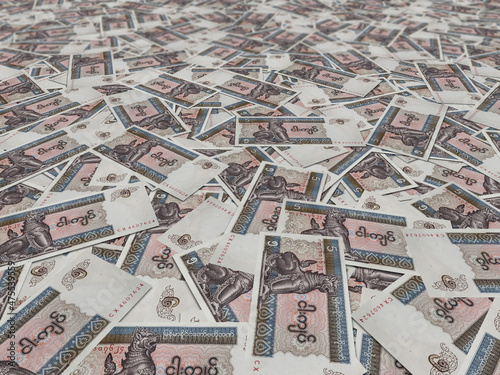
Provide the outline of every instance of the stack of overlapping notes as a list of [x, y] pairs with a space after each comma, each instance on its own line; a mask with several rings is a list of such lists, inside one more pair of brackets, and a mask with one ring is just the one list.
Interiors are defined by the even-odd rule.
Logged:
[[335, 0], [81, 0], [2, 0], [0, 12], [0, 374], [11, 375], [291, 375], [500, 375], [500, 280], [500, 0], [415, 1]]

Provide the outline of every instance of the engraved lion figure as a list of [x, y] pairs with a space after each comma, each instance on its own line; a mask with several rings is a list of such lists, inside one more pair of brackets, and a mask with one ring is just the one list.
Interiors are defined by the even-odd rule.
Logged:
[[312, 271], [306, 269], [311, 265], [317, 262], [313, 260], [301, 260], [292, 252], [288, 251], [283, 253], [273, 254], [266, 258], [263, 271], [263, 283], [260, 295], [260, 303], [263, 304], [269, 299], [270, 294], [288, 294], [293, 293], [302, 294], [317, 290], [321, 292], [336, 295], [342, 281], [339, 275], [327, 274]]
[[160, 340], [160, 335], [157, 334], [143, 327], [137, 327], [134, 331], [131, 342], [125, 355], [125, 359], [122, 360], [121, 365], [123, 369], [116, 374], [117, 366], [113, 359], [111, 352], [105, 359], [103, 375], [135, 375], [139, 374], [144, 375], [156, 375], [156, 366], [152, 358], [152, 353], [156, 350], [156, 346]]
[[20, 235], [11, 229], [8, 230], [7, 235], [9, 239], [0, 245], [0, 259], [14, 261], [20, 259], [31, 246], [36, 252], [44, 252], [56, 249], [50, 231], [50, 227], [43, 221], [46, 215], [42, 212], [31, 212], [26, 214], [21, 231]]
[[209, 301], [210, 306], [213, 311], [215, 318], [219, 321], [223, 321], [225, 317], [224, 307], [228, 305], [242, 295], [250, 291], [253, 286], [254, 276], [248, 273], [241, 271], [236, 271], [229, 268], [209, 263], [201, 268], [197, 273], [195, 277], [202, 292]]
[[12, 361], [7, 361], [3, 360], [5, 361], [0, 361], [0, 374], [3, 375], [35, 375], [37, 374], [33, 372], [20, 366], [16, 363]]

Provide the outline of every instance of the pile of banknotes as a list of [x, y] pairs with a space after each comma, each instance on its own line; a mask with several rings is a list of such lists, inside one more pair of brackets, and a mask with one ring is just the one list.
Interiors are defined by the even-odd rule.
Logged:
[[0, 5], [0, 375], [487, 375], [500, 374], [500, 297], [500, 222], [500, 0], [413, 1], [393, 0], [1, 0]]

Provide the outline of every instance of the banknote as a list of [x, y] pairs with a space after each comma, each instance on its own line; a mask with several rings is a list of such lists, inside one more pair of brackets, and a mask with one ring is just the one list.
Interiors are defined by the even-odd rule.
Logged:
[[399, 216], [365, 210], [355, 210], [332, 205], [286, 200], [283, 205], [277, 228], [277, 233], [288, 233], [330, 236], [334, 235], [343, 239], [346, 260], [350, 264], [396, 272], [402, 272], [411, 273], [415, 271], [414, 263], [408, 249], [402, 230], [407, 227], [407, 219], [403, 216]]
[[[115, 97], [110, 100], [110, 107], [117, 119], [127, 128], [134, 126], [147, 130], [162, 137], [174, 136], [185, 132], [188, 130], [181, 119], [174, 113], [158, 98], [152, 98], [136, 101], [132, 99], [129, 103], [125, 97], [128, 93], [124, 93], [120, 98]], [[119, 105], [112, 104], [118, 99]]]
[[37, 201], [42, 195], [43, 191], [39, 188], [32, 185], [28, 182], [24, 183], [18, 183], [9, 188], [5, 189], [0, 192], [0, 215], [4, 215], [11, 214], [28, 209], [34, 206]]
[[369, 301], [352, 314], [354, 321], [359, 324], [410, 372], [417, 375], [442, 373], [442, 368], [451, 373], [459, 371], [463, 364], [466, 355], [492, 303], [491, 299], [474, 297], [438, 298], [430, 297], [420, 276], [404, 275], [381, 293]]
[[481, 100], [482, 96], [478, 90], [467, 76], [462, 70], [458, 64], [432, 63], [417, 62], [415, 64], [428, 87], [435, 99], [441, 103], [474, 104]]
[[29, 299], [19, 311], [0, 327], [0, 346], [3, 350], [2, 367], [8, 365], [16, 371], [31, 374], [51, 373], [56, 374], [69, 373], [92, 349], [106, 334], [143, 296], [150, 286], [92, 255], [80, 254], [59, 271], [44, 289]]
[[430, 185], [418, 182], [416, 182], [418, 186], [418, 187], [413, 189], [409, 189], [404, 191], [391, 194], [401, 202], [406, 202], [415, 199], [415, 197], [423, 195], [435, 189], [436, 188]]
[[395, 95], [367, 141], [368, 144], [390, 151], [394, 151], [400, 154], [406, 155], [427, 160], [431, 152], [447, 109], [445, 105], [434, 104], [414, 98]]
[[88, 119], [69, 126], [67, 130], [70, 133], [75, 134], [85, 142], [90, 147], [94, 147], [102, 143], [111, 139], [125, 131], [123, 125], [115, 117], [107, 107], [94, 116]]
[[181, 221], [174, 224], [163, 233], [157, 240], [173, 251], [173, 254], [188, 250], [205, 242], [219, 236], [224, 233], [229, 223], [234, 216], [236, 207], [233, 204], [220, 202], [213, 197], [209, 197], [200, 204]]
[[410, 82], [403, 85], [401, 86], [405, 88], [405, 89], [423, 98], [428, 98], [429, 100], [432, 96], [432, 95], [426, 84], [422, 82], [423, 83], [417, 82]]
[[69, 69], [69, 60], [71, 59], [71, 55], [59, 54], [61, 55], [54, 55], [45, 60], [45, 64], [48, 66], [52, 67], [55, 71], [60, 72], [67, 72]]
[[223, 93], [230, 96], [269, 108], [276, 108], [284, 104], [292, 99], [297, 95], [296, 91], [280, 86], [241, 75], [232, 73], [223, 75], [217, 72], [212, 75], [201, 78], [202, 83], [210, 85], [219, 90]]
[[24, 180], [28, 179], [32, 176], [48, 170], [57, 165], [62, 163], [83, 152], [88, 148], [80, 139], [62, 129], [61, 131], [57, 132], [21, 146], [0, 154], [0, 188], [4, 189]]
[[[292, 86], [300, 93], [296, 96], [306, 108], [312, 108], [324, 105], [346, 102], [350, 102], [358, 100], [360, 97], [354, 94], [345, 92], [326, 86], [321, 86], [308, 82], [303, 81], [304, 83]], [[301, 116], [304, 114], [296, 108], [290, 106], [290, 102], [283, 106], [297, 115]]]
[[303, 201], [314, 202], [318, 200], [325, 182], [325, 173], [291, 167], [281, 166], [263, 162], [259, 167], [243, 199], [243, 203], [238, 210], [229, 226], [228, 231], [235, 234], [246, 235], [250, 234], [257, 235], [262, 231], [275, 231], [280, 215], [283, 199], [293, 199]]
[[[113, 50], [119, 47], [120, 43], [119, 39], [118, 38], [113, 36], [110, 36], [105, 38], [96, 40], [92, 40], [89, 44], [85, 51], [100, 52], [104, 51]], [[122, 55], [117, 53], [116, 57], [121, 57]]]
[[[337, 181], [344, 175], [370, 152], [372, 148], [366, 147], [360, 147], [356, 146], [352, 147], [348, 146], [344, 148], [348, 151], [347, 152], [337, 156], [331, 157], [322, 161], [317, 164], [324, 167], [329, 171], [329, 172], [333, 174]], [[336, 182], [334, 178], [330, 185]]]
[[195, 107], [218, 108], [224, 107], [228, 105], [230, 105], [234, 103], [236, 99], [225, 94], [220, 92], [217, 92], [217, 93], [210, 97], [195, 105]]
[[[402, 276], [402, 274], [374, 269], [359, 267], [347, 266], [347, 281], [349, 297], [351, 312], [356, 311], [365, 302], [372, 297], [385, 289]], [[353, 327], [358, 331], [359, 326]]]
[[[88, 247], [69, 253], [64, 253], [40, 260], [35, 260], [29, 264], [25, 264], [23, 273], [20, 278], [20, 288], [15, 294], [15, 299], [14, 312], [17, 312], [21, 305], [28, 300], [31, 296], [36, 295], [42, 291], [52, 282], [51, 278], [54, 274], [58, 273], [60, 269], [64, 269], [71, 260], [73, 258], [67, 255], [79, 256], [82, 254], [86, 254], [90, 257], [96, 256], [105, 261], [111, 264], [115, 264], [121, 252], [121, 247], [104, 243]], [[0, 321], [2, 325], [7, 320], [8, 316], [4, 316]]]
[[23, 69], [35, 63], [43, 61], [47, 57], [40, 54], [25, 51], [6, 48], [0, 48], [0, 64], [6, 67], [19, 70]]
[[179, 136], [179, 138], [188, 138], [190, 139], [202, 132], [207, 121], [209, 117], [211, 110], [206, 108], [198, 108], [194, 107], [189, 109], [179, 108], [178, 114], [185, 126], [189, 129], [189, 133]]
[[35, 187], [39, 190], [42, 191], [52, 182], [53, 178], [54, 177], [48, 176], [47, 176], [45, 172], [40, 174], [34, 175], [34, 176], [24, 182], [24, 184], [28, 184], [31, 186]]
[[[435, 297], [458, 297], [462, 296], [477, 297], [496, 297], [500, 290], [500, 272], [498, 250], [500, 242], [500, 235], [495, 232], [467, 230], [469, 231], [453, 230], [425, 231], [407, 229], [405, 233], [407, 243], [429, 295]], [[440, 248], [439, 253], [433, 250]]]
[[[327, 106], [321, 109], [321, 112], [330, 117], [342, 118], [342, 116], [347, 117], [352, 117], [356, 120], [358, 120], [368, 125], [375, 125], [378, 121], [380, 117], [382, 117], [387, 107], [391, 102], [391, 101], [396, 94], [394, 92], [389, 94], [383, 95], [372, 98], [372, 97], [366, 99], [353, 101], [354, 102]], [[406, 93], [402, 92], [397, 95], [403, 95]]]
[[111, 51], [104, 51], [102, 52], [71, 55], [69, 69], [69, 73], [67, 76], [67, 90], [71, 91], [92, 85], [109, 84], [114, 83], [114, 76], [113, 55]]
[[482, 134], [478, 134], [479, 137], [484, 136], [484, 137], [490, 144], [493, 148], [497, 154], [497, 156], [500, 156], [500, 131], [486, 130], [482, 130]]
[[148, 198], [144, 185], [136, 184], [124, 189], [120, 188], [112, 189], [93, 195], [43, 207], [4, 216], [0, 220], [0, 267], [4, 268], [10, 262], [14, 262], [18, 265], [37, 259], [41, 259], [88, 246], [119, 236], [158, 226], [157, 220]]
[[425, 216], [435, 218], [447, 220], [451, 222], [453, 228], [468, 229], [495, 229], [500, 227], [500, 211], [493, 206], [483, 201], [473, 194], [453, 183], [451, 183], [435, 189], [409, 202], [411, 206], [415, 209], [414, 212], [419, 212]]
[[277, 45], [283, 49], [283, 50], [287, 50], [305, 38], [309, 33], [303, 33], [290, 30], [285, 30], [281, 29], [274, 32], [269, 35], [263, 39], [267, 42], [271, 42]]
[[120, 323], [109, 332], [92, 350], [81, 362], [71, 375], [84, 374], [95, 375], [112, 374], [116, 371], [124, 372], [137, 367], [136, 360], [148, 367], [142, 367], [152, 374], [208, 374], [241, 375], [246, 373], [242, 367], [245, 357], [244, 347], [246, 339], [246, 333], [242, 326], [224, 324], [216, 327], [200, 324], [173, 323], [167, 326], [161, 325], [138, 323]]
[[260, 149], [262, 149], [266, 152], [273, 161], [272, 162], [278, 165], [282, 166], [286, 166], [291, 165], [272, 147], [264, 147]]
[[[229, 246], [236, 235], [226, 235], [206, 242], [184, 252], [174, 255], [174, 259], [189, 287], [209, 321], [216, 322], [249, 322], [254, 276], [254, 269], [247, 264], [248, 256], [234, 247]], [[224, 252], [217, 256], [216, 251], [219, 246], [223, 246]], [[255, 259], [249, 262], [255, 266]]]
[[392, 23], [383, 23], [379, 22], [373, 25], [369, 25], [360, 32], [355, 39], [356, 42], [363, 43], [371, 43], [377, 45], [381, 45], [385, 46], [390, 45], [402, 32], [405, 26]]
[[157, 26], [150, 29], [137, 32], [138, 35], [141, 36], [157, 45], [164, 46], [169, 45], [176, 42], [184, 41], [188, 38], [167, 28], [163, 26]]
[[104, 100], [100, 99], [89, 103], [63, 112], [59, 114], [33, 124], [10, 132], [0, 139], [0, 147], [6, 151], [19, 146], [19, 145], [34, 141], [43, 136], [51, 134], [60, 130], [64, 130], [68, 131], [72, 125], [76, 125], [84, 129], [81, 123], [82, 122], [104, 112], [103, 110], [106, 104]]
[[474, 75], [479, 76], [484, 76], [490, 79], [500, 78], [499, 70], [497, 70], [498, 66], [498, 60], [499, 54], [496, 52], [490, 53], [477, 55], [471, 58], [471, 70]]
[[251, 314], [252, 329], [249, 336], [249, 348], [252, 365], [258, 368], [259, 373], [275, 374], [277, 365], [283, 373], [297, 371], [301, 373], [311, 372], [355, 374], [364, 374], [365, 371], [355, 356], [349, 305], [342, 240], [338, 238], [284, 234], [280, 235], [262, 234], [261, 238], [259, 259], [255, 277], [255, 288]]
[[419, 229], [453, 229], [450, 221], [441, 219], [433, 218], [424, 218], [419, 215], [411, 215], [407, 205], [401, 205], [400, 197], [396, 196], [396, 194], [388, 195], [382, 195], [374, 193], [365, 192], [355, 204], [354, 208], [364, 210], [384, 212], [391, 212], [391, 214], [405, 216], [407, 220], [407, 224], [408, 228]]
[[356, 347], [360, 362], [365, 368], [368, 374], [373, 375], [393, 374], [396, 375], [410, 375], [411, 373], [395, 358], [378, 342], [369, 334], [365, 331], [357, 328]]
[[[418, 42], [418, 41], [405, 35], [399, 35], [397, 39], [392, 42], [387, 48], [398, 60], [431, 60], [433, 57], [433, 55], [425, 50]], [[423, 22], [418, 25], [414, 28], [413, 27], [411, 19], [407, 24], [404, 33], [410, 32], [414, 32], [426, 26]], [[409, 27], [411, 25], [411, 30]]]
[[500, 182], [500, 167], [499, 165], [500, 159], [492, 145], [475, 136], [475, 131], [460, 123], [446, 116], [436, 139], [436, 148], [444, 151], [464, 163], [474, 168], [495, 180]]
[[173, 51], [171, 52], [166, 52], [148, 55], [144, 55], [137, 57], [125, 58], [121, 60], [115, 61], [116, 69], [125, 69], [126, 71], [133, 72], [148, 68], [159, 68], [184, 64], [184, 60], [189, 56], [185, 51]]
[[[365, 144], [355, 122], [345, 119], [338, 122], [333, 118], [307, 117], [238, 117], [236, 127], [236, 144], [241, 146], [250, 145], [262, 146], [269, 145], [326, 145], [349, 146], [361, 146]], [[342, 134], [341, 138], [338, 134]]]
[[242, 52], [231, 48], [229, 48], [218, 45], [214, 46], [211, 46], [206, 49], [187, 59], [188, 62], [209, 67], [218, 67], [223, 65], [227, 61], [229, 61], [240, 54]]
[[0, 322], [3, 324], [12, 314], [16, 307], [16, 300], [23, 283], [23, 281], [27, 275], [27, 265], [15, 266], [13, 263], [9, 265], [7, 269], [0, 271], [0, 292], [2, 296], [0, 303]]
[[252, 11], [246, 13], [235, 21], [233, 25], [241, 27], [249, 27], [251, 30], [254, 27], [261, 28], [264, 26], [274, 17], [272, 13], [260, 13]]
[[151, 279], [147, 277], [137, 277], [152, 286], [151, 290], [142, 298], [140, 303], [122, 319], [121, 323], [126, 323], [147, 322], [151, 324], [166, 324], [170, 325], [172, 322], [179, 323], [193, 323], [206, 322], [205, 314], [203, 313], [185, 281], [174, 278]]
[[304, 146], [297, 147], [291, 146], [279, 146], [275, 149], [293, 166], [305, 168], [332, 157], [338, 156], [348, 152], [346, 148], [342, 146], [321, 146], [323, 147], [312, 146], [308, 147]]
[[263, 116], [261, 115], [270, 116], [278, 116], [293, 115], [293, 112], [288, 109], [287, 106], [296, 106], [289, 102], [282, 106], [275, 109], [269, 109], [269, 108], [251, 103], [239, 102], [241, 103], [236, 103], [232, 106], [225, 108], [235, 111], [239, 115], [243, 117], [258, 116]]
[[[37, 55], [46, 54], [50, 54], [59, 53], [64, 54], [69, 53], [73, 53], [74, 44], [66, 42], [46, 42], [38, 41], [35, 43], [32, 41], [27, 41], [25, 42], [11, 43], [9, 47], [16, 49], [20, 54], [16, 56], [9, 55], [7, 52], [7, 60], [11, 60], [10, 61], [9, 67], [22, 66], [24, 62], [23, 60], [25, 55], [23, 54], [20, 53], [22, 51], [31, 51], [27, 54], [27, 59], [33, 61], [31, 62], [37, 64], [36, 57]], [[31, 54], [35, 54], [31, 56]]]
[[41, 79], [46, 78], [56, 73], [56, 70], [55, 70], [51, 67], [47, 65], [41, 65], [41, 64], [38, 66], [29, 68], [29, 75], [34, 78], [37, 79]]
[[[472, 27], [472, 25], [461, 25], [456, 22], [454, 23], [438, 23], [431, 25], [428, 29], [428, 31], [440, 33], [446, 32], [447, 33], [454, 34], [457, 36], [480, 36], [487, 35], [493, 38], [497, 38], [500, 36], [497, 30], [490, 30], [486, 27]], [[458, 11], [460, 7], [455, 5], [446, 5], [444, 10]], [[467, 14], [473, 11], [468, 7], [463, 8], [465, 9], [461, 9], [461, 13]]]
[[159, 187], [168, 193], [180, 199], [186, 199], [219, 173], [228, 166], [222, 163], [198, 153], [179, 146], [172, 142], [136, 127], [131, 127], [121, 135], [108, 142], [96, 147], [95, 151], [124, 166], [154, 185]]
[[328, 190], [323, 193], [321, 198], [321, 202], [328, 203], [338, 206], [352, 208], [356, 206], [357, 202], [350, 189], [347, 188], [342, 182], [338, 181], [331, 186]]
[[499, 98], [500, 92], [500, 84], [496, 84], [496, 85], [492, 87], [490, 91], [484, 95], [484, 96], [464, 117], [465, 119], [473, 121], [496, 129], [500, 129], [500, 125], [498, 125], [498, 121], [500, 117], [500, 102]]
[[[44, 192], [39, 195], [39, 199], [36, 202], [35, 207], [41, 207], [52, 203], [64, 201], [70, 199], [75, 199], [84, 195], [93, 194], [106, 189], [106, 187], [89, 185], [93, 176], [95, 171], [101, 162], [102, 158], [93, 152], [86, 152], [77, 156], [66, 164], [63, 170], [57, 175], [47, 187]], [[123, 183], [122, 176], [116, 175], [114, 179], [109, 178], [108, 187], [112, 187], [114, 183]]]
[[176, 223], [180, 222], [185, 216], [191, 212], [204, 201], [204, 193], [197, 193], [182, 201], [168, 194], [160, 189], [157, 189], [153, 195], [151, 203], [157, 218], [159, 226], [140, 231], [128, 241], [117, 266], [128, 273], [138, 276], [146, 276], [153, 279], [170, 278], [180, 278], [181, 275], [173, 260], [174, 251], [157, 240], [162, 234]]
[[15, 36], [19, 36], [15, 40], [19, 42], [25, 41], [29, 41], [39, 39], [41, 35], [50, 40], [52, 38], [61, 40], [67, 37], [75, 35], [75, 27], [71, 26], [62, 26], [58, 27], [50, 27], [45, 29], [43, 34], [36, 30], [29, 30], [20, 32]]
[[452, 182], [461, 187], [470, 191], [475, 194], [480, 196], [500, 193], [500, 186], [498, 182], [474, 168], [469, 166], [465, 166], [456, 171], [440, 165], [418, 161], [417, 160], [410, 163], [404, 163], [398, 158], [394, 158], [393, 162], [398, 165], [401, 169], [415, 181], [424, 183], [439, 187], [449, 182]]
[[211, 127], [200, 133], [193, 138], [197, 140], [219, 149], [234, 149], [235, 143], [236, 121], [236, 117], [231, 117], [228, 119], [223, 121], [216, 125]]
[[[57, 176], [62, 170], [65, 166], [66, 166], [67, 162], [65, 162], [50, 169], [42, 173], [48, 177], [52, 180], [57, 177]], [[32, 177], [35, 178], [36, 176]]]
[[109, 96], [110, 96], [114, 95], [133, 90], [132, 88], [119, 83], [114, 83], [116, 84], [110, 83], [112, 84], [107, 84], [92, 86], [93, 89], [99, 92], [104, 95]]
[[86, 248], [86, 250], [91, 252], [94, 255], [111, 264], [116, 265], [120, 257], [124, 247], [117, 245], [109, 244], [106, 242], [100, 244], [94, 245], [90, 248]]
[[367, 94], [380, 83], [380, 81], [372, 78], [364, 77], [351, 73], [340, 70], [319, 66], [298, 60], [286, 68], [279, 71], [280, 73], [294, 78], [311, 82], [316, 84], [363, 97]]
[[[142, 78], [142, 82], [138, 82], [134, 81], [134, 77], [138, 75], [142, 77], [139, 73], [124, 80], [124, 84], [133, 85], [136, 89], [161, 98], [167, 101], [182, 107], [188, 108], [198, 103], [203, 101], [216, 93], [216, 91], [202, 85], [181, 79], [166, 73], [162, 73], [158, 72], [158, 74], [154, 73]], [[154, 71], [149, 70], [150, 73]]]
[[[137, 176], [129, 169], [121, 164], [117, 164], [114, 160], [104, 157], [94, 150], [90, 150], [90, 153], [94, 154], [93, 158], [99, 157], [100, 161], [96, 165], [90, 177], [90, 181], [86, 180], [84, 182], [90, 187], [108, 187], [113, 184], [117, 186], [125, 185], [132, 181], [135, 177], [137, 180]], [[147, 186], [154, 189], [154, 185], [148, 184]], [[123, 131], [123, 128], [120, 132], [120, 135]]]
[[445, 40], [441, 40], [440, 46], [441, 53], [444, 58], [456, 59], [460, 56], [465, 52], [463, 46], [457, 44], [453, 42], [449, 39]]
[[[178, 78], [184, 79], [192, 82], [210, 86], [210, 80], [207, 80], [207, 76], [216, 71], [216, 69], [208, 67], [188, 67], [190, 68], [181, 69], [180, 71], [176, 71], [174, 75]], [[231, 74], [228, 72], [220, 72], [217, 73], [223, 76]]]
[[67, 94], [66, 93], [56, 92], [49, 93], [0, 110], [0, 135], [8, 132], [46, 119], [71, 109], [94, 101], [103, 95], [91, 89], [82, 90]]
[[500, 360], [498, 353], [498, 347], [500, 343], [500, 305], [499, 307], [500, 299], [495, 299], [483, 322], [477, 333], [475, 341], [473, 342], [469, 351], [460, 370], [457, 374], [462, 375], [480, 375], [493, 374], [498, 371]]
[[0, 104], [5, 105], [11, 103], [27, 100], [28, 99], [45, 93], [46, 91], [35, 82], [35, 81], [25, 74], [23, 74], [4, 80], [0, 81]]
[[217, 246], [214, 256], [218, 258], [229, 252], [233, 254], [242, 253], [245, 259], [245, 264], [241, 265], [247, 273], [254, 271], [255, 261], [257, 253], [259, 237], [259, 233], [275, 231], [280, 217], [283, 199], [290, 198], [313, 202], [319, 200], [326, 178], [326, 173], [319, 170], [311, 169], [306, 170], [285, 165], [277, 165], [266, 162], [262, 162], [244, 196], [242, 202], [228, 226], [225, 234], [230, 238]]
[[381, 56], [373, 59], [375, 63], [387, 70], [391, 71], [391, 74], [400, 78], [411, 81], [419, 82], [424, 83], [422, 76], [419, 71], [415, 65], [409, 62], [394, 60], [396, 59]]
[[133, 30], [136, 28], [135, 21], [135, 17], [131, 14], [125, 13], [123, 14], [103, 15], [100, 24], [101, 27], [100, 34], [106, 37], [110, 35], [124, 34]]
[[417, 186], [408, 175], [383, 154], [376, 152], [370, 152], [356, 164], [343, 176], [341, 180], [346, 187], [359, 199], [364, 192], [377, 192], [383, 194], [396, 192], [412, 188]]
[[226, 152], [214, 158], [228, 165], [228, 168], [224, 169], [216, 178], [235, 202], [241, 202], [252, 181], [259, 166], [263, 162], [273, 162], [269, 155], [257, 147], [246, 147], [240, 149]]
[[245, 52], [250, 53], [260, 53], [268, 49], [273, 44], [264, 42], [254, 39], [246, 38], [241, 36], [235, 35], [227, 35], [211, 43], [215, 45], [219, 45], [231, 48]]
[[331, 52], [325, 54], [325, 57], [332, 61], [336, 66], [343, 70], [354, 74], [361, 75], [375, 75], [387, 72], [385, 69], [379, 66], [372, 60], [365, 56], [361, 53], [353, 49], [348, 50]]

